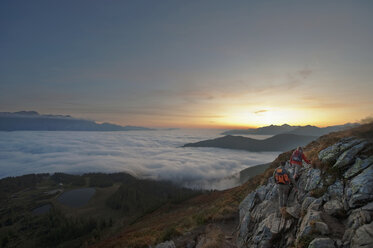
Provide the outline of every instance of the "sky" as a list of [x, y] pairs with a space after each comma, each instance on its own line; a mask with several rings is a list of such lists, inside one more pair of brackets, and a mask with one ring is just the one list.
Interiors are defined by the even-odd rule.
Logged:
[[93, 0], [35, 1], [1, 0], [0, 8], [0, 111], [34, 110], [47, 114], [68, 114], [76, 117], [127, 125], [136, 125], [154, 127], [205, 127], [209, 128], [254, 127], [272, 124], [314, 125], [323, 126], [359, 121], [364, 118], [373, 116], [373, 1], [342, 1], [218, 1], [162, 1], [143, 0], [129, 1], [99, 1]]

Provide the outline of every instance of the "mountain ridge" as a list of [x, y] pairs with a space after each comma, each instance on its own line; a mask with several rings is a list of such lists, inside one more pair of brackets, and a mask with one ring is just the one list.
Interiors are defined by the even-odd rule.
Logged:
[[340, 131], [344, 129], [354, 127], [360, 124], [356, 123], [348, 123], [341, 125], [329, 126], [321, 128], [316, 126], [309, 125], [303, 126], [293, 126], [286, 124], [280, 125], [274, 125], [266, 126], [258, 128], [250, 129], [236, 129], [225, 131], [220, 134], [227, 135], [237, 135], [241, 134], [241, 135], [245, 134], [250, 135], [250, 134], [255, 135], [274, 135], [286, 133], [302, 135], [321, 136], [331, 132]]
[[223, 137], [191, 143], [186, 144], [182, 147], [212, 147], [234, 149], [250, 151], [254, 152], [271, 151], [285, 151], [296, 147], [305, 145], [315, 139], [317, 138], [313, 136], [308, 136], [292, 134], [279, 134], [272, 137], [262, 140], [258, 140], [256, 139], [239, 136], [228, 135]]
[[119, 131], [150, 130], [154, 130], [149, 128], [134, 126], [122, 126], [110, 123], [96, 123], [95, 121], [77, 118], [75, 118], [69, 115], [60, 115], [40, 114], [35, 111], [20, 111], [16, 112], [0, 112], [0, 131]]

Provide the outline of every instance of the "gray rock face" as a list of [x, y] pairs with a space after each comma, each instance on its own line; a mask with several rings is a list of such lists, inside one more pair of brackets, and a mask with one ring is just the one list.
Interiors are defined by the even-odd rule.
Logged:
[[244, 200], [240, 203], [239, 207], [240, 215], [240, 219], [242, 219], [246, 214], [248, 212], [251, 210], [256, 202], [256, 191], [254, 191], [246, 196]]
[[372, 213], [369, 211], [361, 209], [355, 209], [350, 215], [347, 220], [347, 227], [354, 229], [356, 229], [363, 225], [371, 222], [372, 220]]
[[322, 222], [321, 213], [320, 211], [309, 210], [302, 220], [297, 237], [298, 240], [302, 238], [304, 236], [310, 235], [313, 229], [313, 224], [316, 222]]
[[320, 160], [324, 163], [330, 164], [334, 164], [339, 156], [345, 151], [353, 146], [354, 146], [362, 142], [362, 140], [351, 137], [347, 139], [343, 139], [339, 142], [321, 151], [320, 152], [318, 156]]
[[367, 203], [373, 200], [373, 165], [366, 169], [358, 175], [352, 179], [348, 185], [349, 186], [346, 190], [346, 194], [348, 199], [349, 199], [349, 207], [354, 208], [365, 205]]
[[248, 229], [250, 222], [250, 212], [243, 217], [243, 218], [241, 222], [239, 232], [241, 239], [238, 240], [243, 243], [247, 238], [248, 233], [249, 229]]
[[319, 199], [316, 199], [309, 205], [308, 210], [313, 210], [318, 211], [320, 210], [323, 203], [323, 199], [321, 198], [317, 198]]
[[366, 205], [362, 207], [362, 210], [373, 211], [373, 202], [371, 202]]
[[309, 244], [308, 248], [335, 248], [334, 241], [332, 239], [328, 238], [316, 238]]
[[350, 247], [350, 244], [355, 232], [356, 231], [352, 228], [347, 228], [349, 229], [346, 229], [342, 239], [343, 246], [346, 247]]
[[301, 212], [305, 214], [307, 212], [308, 208], [312, 202], [316, 200], [316, 198], [312, 197], [306, 197], [303, 201], [301, 208]]
[[269, 188], [268, 187], [267, 193], [265, 197], [265, 200], [272, 200], [277, 199], [278, 195], [278, 192], [277, 185], [273, 184], [268, 184]]
[[259, 187], [256, 191], [260, 201], [263, 201], [265, 199], [267, 191], [267, 187], [263, 185]]
[[343, 215], [344, 211], [344, 207], [342, 203], [339, 200], [335, 199], [333, 200], [331, 200], [325, 203], [323, 207], [325, 212], [330, 215], [335, 216], [339, 216]]
[[167, 241], [156, 245], [155, 248], [176, 248], [176, 247], [173, 241]]
[[321, 181], [321, 171], [318, 169], [309, 169], [307, 172], [307, 177], [306, 184], [304, 188], [305, 191], [310, 191], [317, 188], [317, 187]]
[[[313, 238], [312, 242], [307, 246], [312, 248], [321, 247], [336, 247], [340, 248], [359, 247], [373, 247], [372, 239], [373, 235], [373, 156], [367, 157], [360, 152], [369, 145], [365, 140], [353, 138], [344, 139], [320, 152], [319, 157], [321, 161], [328, 162], [330, 167], [334, 165], [345, 174], [329, 174], [316, 169], [303, 167], [303, 171], [297, 183], [298, 192], [294, 188], [290, 189], [286, 208], [280, 211], [278, 203], [278, 188], [271, 178], [267, 180], [267, 184], [259, 187], [242, 201], [239, 207], [240, 213], [240, 226], [237, 241], [238, 248], [279, 247], [298, 247]], [[311, 192], [316, 189], [320, 189], [318, 198], [312, 197]]]
[[[265, 200], [257, 205], [251, 212], [251, 217], [253, 221], [258, 223], [274, 212], [274, 209], [272, 209], [276, 206], [277, 202], [269, 201], [270, 200]], [[276, 208], [275, 210], [277, 210]]]
[[328, 194], [332, 199], [336, 198], [338, 199], [342, 199], [344, 191], [344, 186], [341, 180], [336, 180], [334, 184], [330, 185], [327, 190]]
[[302, 208], [300, 204], [296, 203], [296, 204], [290, 207], [287, 207], [286, 209], [287, 213], [291, 215], [293, 218], [298, 219], [299, 219], [301, 214], [301, 210]]
[[352, 239], [351, 246], [352, 247], [370, 248], [373, 247], [373, 222], [369, 223], [371, 224], [366, 224], [360, 227], [356, 230], [355, 234]]
[[338, 168], [343, 169], [347, 166], [351, 164], [355, 161], [356, 157], [357, 154], [365, 148], [368, 144], [369, 143], [364, 141], [356, 145], [342, 153], [338, 158], [336, 162], [333, 166], [334, 167]]
[[274, 213], [270, 215], [263, 221], [261, 223], [259, 226], [259, 229], [268, 228], [271, 232], [273, 234], [277, 234], [283, 231], [285, 231], [289, 229], [292, 223], [292, 219], [286, 220], [285, 218], [277, 217], [275, 213]]
[[354, 164], [345, 172], [343, 176], [347, 179], [351, 178], [355, 176], [366, 168], [373, 164], [373, 156], [370, 156], [370, 157], [364, 160], [357, 158]]
[[319, 234], [325, 235], [329, 234], [329, 228], [326, 223], [319, 221], [318, 221], [314, 223], [314, 231], [317, 233], [321, 233]]
[[237, 242], [238, 246], [242, 247], [245, 243], [247, 239], [249, 232], [249, 227], [251, 220], [251, 213], [250, 211], [254, 206], [258, 199], [257, 196], [256, 191], [254, 191], [246, 196], [244, 200], [240, 203], [239, 208], [240, 227], [239, 232], [239, 236], [237, 240]]

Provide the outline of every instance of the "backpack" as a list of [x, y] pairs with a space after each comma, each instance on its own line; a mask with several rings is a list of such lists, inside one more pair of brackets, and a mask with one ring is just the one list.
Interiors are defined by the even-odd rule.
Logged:
[[302, 162], [302, 152], [298, 150], [295, 150], [292, 155], [292, 159], [293, 161]]
[[278, 184], [289, 184], [290, 182], [288, 175], [283, 169], [279, 168], [277, 168], [275, 172], [275, 177], [277, 185]]

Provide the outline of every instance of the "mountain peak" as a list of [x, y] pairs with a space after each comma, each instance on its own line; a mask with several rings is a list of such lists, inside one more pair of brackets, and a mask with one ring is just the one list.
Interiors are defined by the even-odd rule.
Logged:
[[0, 112], [0, 131], [15, 131], [19, 130], [28, 131], [26, 130], [33, 131], [119, 131], [142, 130], [150, 130], [149, 128], [139, 127], [126, 126], [126, 127], [114, 124], [109, 123], [105, 123], [99, 124], [94, 121], [90, 120], [75, 118], [68, 115], [63, 115], [41, 114], [35, 111], [20, 111], [16, 112]]
[[34, 116], [38, 115], [40, 114], [36, 111], [17, 111], [19, 112], [15, 112], [13, 113], [19, 115]]

